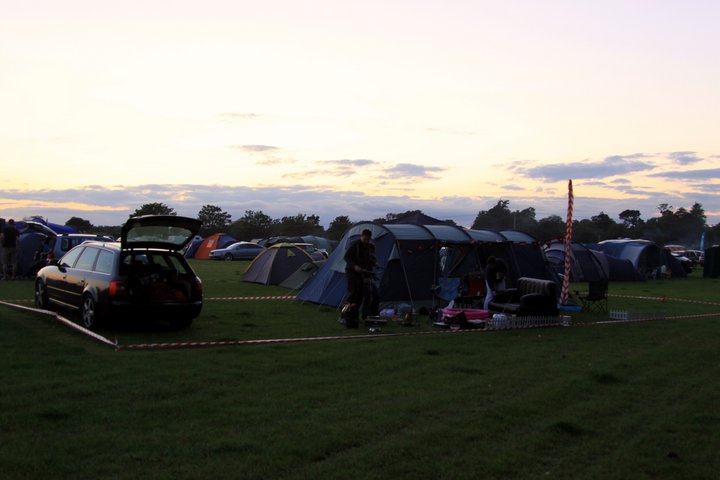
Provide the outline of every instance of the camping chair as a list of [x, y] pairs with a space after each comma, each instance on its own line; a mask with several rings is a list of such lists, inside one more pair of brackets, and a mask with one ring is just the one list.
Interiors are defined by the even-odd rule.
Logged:
[[608, 280], [601, 280], [599, 281], [590, 281], [588, 284], [588, 290], [586, 294], [583, 295], [577, 294], [582, 304], [583, 311], [590, 312], [595, 311], [608, 313]]

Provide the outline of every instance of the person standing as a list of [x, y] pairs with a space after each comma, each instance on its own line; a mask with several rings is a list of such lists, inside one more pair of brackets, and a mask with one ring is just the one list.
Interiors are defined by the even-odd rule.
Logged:
[[507, 272], [507, 267], [502, 259], [498, 259], [493, 256], [488, 257], [488, 258], [485, 270], [486, 288], [486, 297], [484, 303], [484, 309], [488, 311], [489, 304], [498, 291], [505, 288], [505, 279]]
[[359, 308], [365, 296], [366, 288], [365, 279], [368, 274], [371, 274], [373, 266], [373, 250], [371, 244], [372, 233], [368, 228], [362, 231], [360, 238], [352, 242], [346, 252], [344, 258], [346, 265], [345, 269], [348, 291], [346, 304], [348, 309], [347, 314], [345, 319], [347, 328], [358, 328], [359, 324]]
[[9, 219], [4, 227], [3, 227], [0, 240], [3, 251], [3, 264], [4, 274], [6, 279], [14, 280], [17, 272], [17, 247], [19, 235], [19, 232], [16, 227], [13, 219]]

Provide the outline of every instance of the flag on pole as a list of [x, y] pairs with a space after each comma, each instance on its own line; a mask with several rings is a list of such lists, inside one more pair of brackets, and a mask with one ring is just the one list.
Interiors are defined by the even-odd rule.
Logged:
[[571, 253], [572, 231], [572, 219], [574, 199], [572, 181], [570, 178], [568, 185], [568, 202], [567, 217], [565, 241], [564, 275], [560, 298], [560, 305], [567, 305], [569, 293], [569, 284], [571, 265]]

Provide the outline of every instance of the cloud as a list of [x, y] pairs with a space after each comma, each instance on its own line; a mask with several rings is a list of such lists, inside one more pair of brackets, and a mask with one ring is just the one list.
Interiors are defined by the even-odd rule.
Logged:
[[290, 159], [274, 158], [262, 158], [264, 159], [259, 159], [254, 162], [258, 165], [271, 166], [285, 164], [293, 164], [297, 163], [297, 160]]
[[279, 150], [279, 147], [266, 145], [231, 145], [230, 148], [237, 149], [253, 153], [262, 153], [275, 151]]
[[703, 159], [697, 156], [696, 152], [688, 151], [681, 151], [677, 152], [672, 152], [667, 156], [674, 162], [681, 165], [687, 165], [692, 163], [696, 163], [702, 161]]
[[327, 176], [346, 177], [354, 175], [356, 172], [352, 167], [340, 167], [335, 169], [313, 170], [289, 173], [282, 175], [282, 178], [295, 179], [300, 179], [313, 178], [323, 176]]
[[695, 190], [707, 193], [715, 193], [720, 191], [720, 184], [712, 183], [694, 183], [689, 186]]
[[367, 159], [342, 159], [340, 160], [328, 160], [316, 162], [316, 165], [322, 166], [322, 169], [318, 169], [287, 173], [281, 176], [284, 178], [297, 179], [303, 179], [321, 176], [346, 177], [352, 176], [358, 173], [358, 169], [362, 167], [375, 166], [378, 162]]
[[439, 167], [430, 167], [416, 164], [406, 163], [399, 163], [393, 167], [386, 169], [385, 173], [393, 176], [397, 178], [403, 177], [408, 178], [422, 178], [433, 179], [438, 178], [433, 173], [444, 171], [446, 169]]
[[627, 194], [636, 195], [648, 196], [657, 194], [655, 190], [651, 187], [636, 186], [630, 185], [620, 185], [613, 187], [617, 190]]
[[714, 168], [712, 169], [684, 170], [667, 171], [649, 174], [650, 177], [659, 177], [671, 179], [700, 180], [705, 180], [720, 177], [720, 168]]
[[[73, 216], [89, 219], [95, 225], [121, 225], [135, 209], [146, 203], [163, 202], [176, 210], [179, 215], [195, 217], [204, 204], [217, 205], [238, 220], [248, 210], [260, 210], [274, 218], [302, 213], [319, 215], [325, 227], [337, 216], [346, 215], [354, 221], [366, 220], [380, 217], [388, 213], [419, 209], [436, 218], [455, 220], [460, 225], [469, 226], [480, 210], [487, 210], [497, 203], [497, 196], [457, 197], [447, 196], [435, 199], [420, 199], [409, 196], [400, 191], [396, 194], [370, 195], [357, 191], [338, 191], [330, 186], [311, 187], [300, 185], [285, 187], [254, 187], [220, 185], [167, 184], [149, 184], [134, 186], [115, 186], [111, 187], [87, 186], [69, 189], [44, 190], [5, 190], [0, 193], [0, 207], [4, 218], [21, 218], [33, 215], [40, 215], [56, 223], [63, 223]], [[632, 199], [612, 199], [582, 196], [582, 188], [575, 190], [575, 218], [589, 218], [603, 210], [616, 219], [618, 213], [628, 208], [640, 210], [646, 220], [657, 214], [657, 205], [664, 203], [688, 208], [696, 201], [704, 205], [710, 225], [720, 222], [720, 196], [712, 191], [659, 194], [655, 193]], [[511, 209], [536, 208], [537, 220], [555, 214], [564, 218], [567, 206], [567, 196], [565, 191], [554, 192], [546, 190], [528, 195], [517, 194], [503, 195], [502, 199], [509, 199]]]
[[365, 166], [376, 165], [377, 163], [376, 161], [367, 159], [344, 159], [340, 160], [329, 160], [319, 162], [322, 164], [336, 165], [347, 166], [361, 167]]
[[540, 178], [549, 181], [558, 181], [570, 179], [600, 179], [618, 175], [624, 175], [639, 171], [645, 171], [656, 166], [652, 163], [639, 160], [649, 155], [638, 153], [630, 155], [620, 155], [610, 156], [601, 161], [550, 164], [527, 168], [523, 168], [513, 165], [514, 171], [523, 176], [536, 179]]

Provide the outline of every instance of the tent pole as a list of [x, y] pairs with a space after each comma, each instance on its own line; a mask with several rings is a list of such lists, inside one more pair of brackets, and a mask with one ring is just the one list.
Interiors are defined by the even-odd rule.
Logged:
[[396, 247], [397, 247], [400, 254], [400, 261], [405, 279], [406, 285], [410, 300], [412, 310], [413, 309], [415, 309], [414, 301], [413, 299], [408, 277], [403, 260], [402, 253], [399, 242], [400, 241], [396, 240]]

